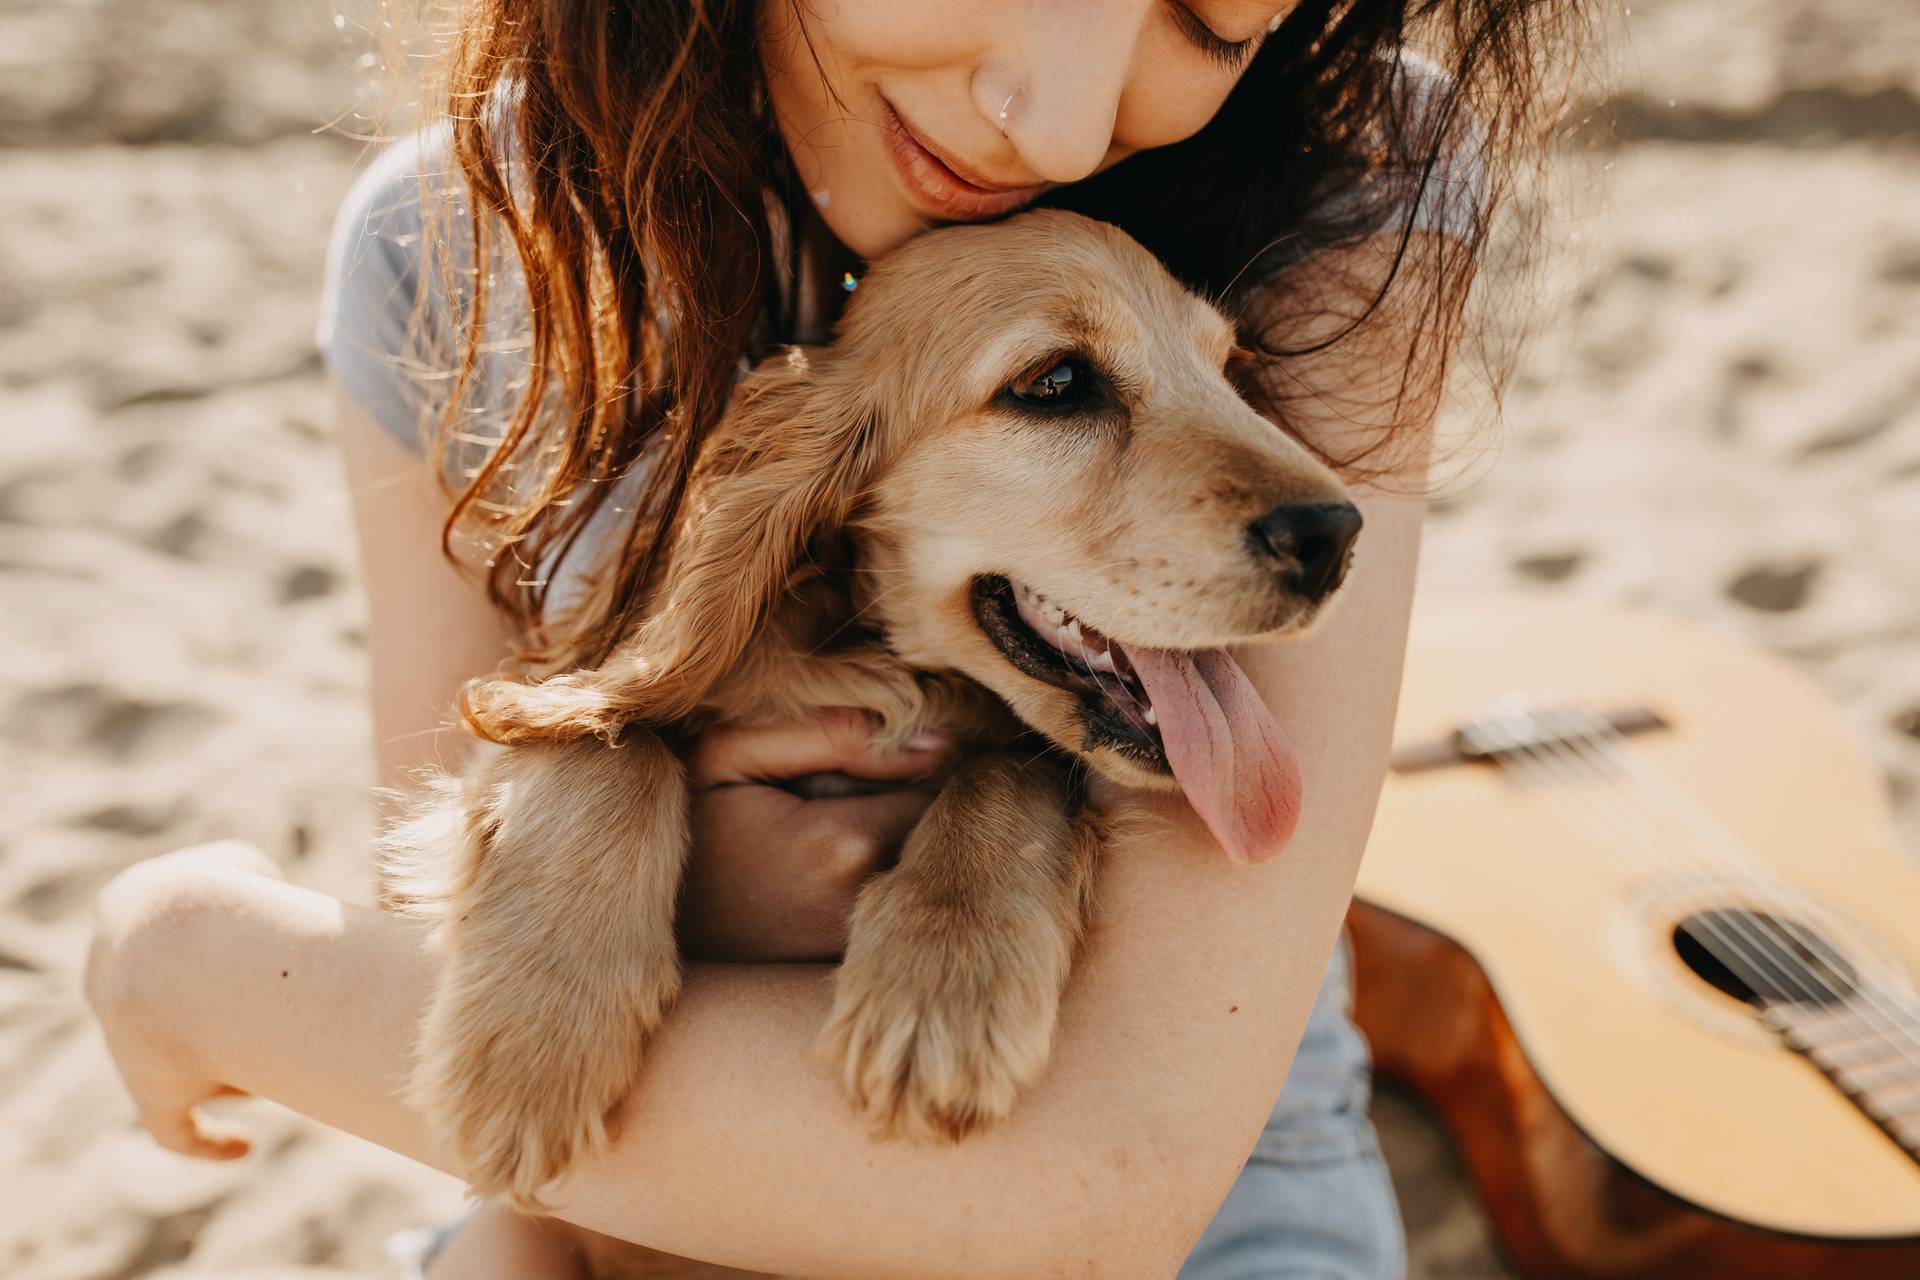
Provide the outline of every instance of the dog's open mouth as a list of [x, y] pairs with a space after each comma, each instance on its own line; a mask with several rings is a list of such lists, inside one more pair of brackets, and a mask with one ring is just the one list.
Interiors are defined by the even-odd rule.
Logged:
[[1076, 695], [1085, 727], [1084, 751], [1107, 747], [1148, 768], [1169, 772], [1229, 855], [1240, 861], [1259, 861], [1280, 851], [1291, 837], [1301, 805], [1301, 777], [1295, 750], [1238, 664], [1223, 648], [1186, 651], [1121, 645], [1027, 587], [998, 575], [984, 575], [972, 581], [972, 610], [983, 631], [1017, 671]]
[[973, 585], [974, 612], [984, 631], [1014, 666], [1030, 676], [1074, 693], [1084, 706], [1090, 737], [1121, 751], [1149, 768], [1170, 772], [1158, 725], [1158, 716], [1124, 649], [1025, 586], [1016, 586], [1000, 575], [977, 578]]

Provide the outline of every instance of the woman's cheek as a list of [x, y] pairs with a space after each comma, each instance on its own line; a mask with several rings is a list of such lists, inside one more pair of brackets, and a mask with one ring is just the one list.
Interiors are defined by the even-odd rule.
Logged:
[[1171, 145], [1194, 135], [1212, 120], [1238, 80], [1216, 67], [1203, 66], [1190, 52], [1183, 55], [1170, 50], [1166, 55], [1142, 59], [1121, 96], [1114, 127], [1114, 141], [1130, 152]]

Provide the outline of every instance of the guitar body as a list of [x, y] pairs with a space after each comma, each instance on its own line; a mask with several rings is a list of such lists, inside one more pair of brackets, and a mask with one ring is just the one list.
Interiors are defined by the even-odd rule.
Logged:
[[1732, 939], [1736, 959], [1774, 936], [1754, 931], [1767, 917], [1816, 932], [1825, 974], [1847, 989], [1831, 1006], [1781, 1004], [1788, 1012], [1840, 1013], [1886, 1042], [1865, 1041], [1879, 1105], [1920, 1107], [1920, 1010], [1909, 981], [1920, 968], [1920, 867], [1897, 847], [1876, 771], [1821, 691], [1782, 663], [1695, 625], [1547, 598], [1509, 597], [1417, 609], [1395, 740], [1440, 740], [1514, 689], [1599, 708], [1641, 704], [1667, 723], [1617, 741], [1636, 763], [1626, 778], [1581, 767], [1577, 751], [1530, 757], [1524, 767], [1468, 761], [1388, 775], [1351, 918], [1357, 955], [1356, 1014], [1384, 1074], [1404, 1080], [1434, 1104], [1457, 1141], [1509, 1256], [1527, 1277], [1920, 1277], [1920, 1162], [1879, 1122], [1717, 976], [1687, 938]]

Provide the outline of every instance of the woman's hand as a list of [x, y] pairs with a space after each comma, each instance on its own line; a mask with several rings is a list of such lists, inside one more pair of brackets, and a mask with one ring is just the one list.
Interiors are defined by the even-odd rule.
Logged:
[[240, 841], [221, 841], [151, 858], [121, 873], [103, 889], [96, 903], [96, 924], [84, 975], [85, 993], [142, 1124], [162, 1147], [185, 1155], [224, 1160], [245, 1156], [251, 1145], [239, 1131], [209, 1118], [196, 1109], [202, 1102], [241, 1093], [220, 1081], [200, 1058], [190, 1037], [182, 1036], [168, 998], [162, 954], [170, 918], [179, 914], [196, 881], [238, 871], [278, 877], [278, 869], [262, 852]]
[[856, 894], [867, 877], [891, 861], [935, 794], [931, 778], [947, 763], [951, 744], [940, 738], [925, 738], [900, 751], [883, 751], [873, 744], [869, 716], [850, 709], [783, 726], [714, 728], [695, 738], [687, 758], [692, 792], [693, 851], [686, 874], [677, 924], [683, 950], [693, 958], [759, 962], [832, 960], [843, 952]]

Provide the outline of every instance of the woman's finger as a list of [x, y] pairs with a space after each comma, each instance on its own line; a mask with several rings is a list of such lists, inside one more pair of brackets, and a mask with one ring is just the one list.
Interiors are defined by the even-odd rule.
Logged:
[[777, 788], [746, 785], [707, 790], [695, 796], [693, 811], [695, 855], [689, 862], [676, 927], [686, 952], [699, 958], [738, 962], [806, 962], [836, 960], [843, 951], [857, 895], [868, 878], [885, 867], [920, 819], [935, 793], [932, 787], [897, 787], [881, 795], [805, 801]]
[[875, 742], [873, 717], [857, 709], [824, 713], [807, 720], [761, 726], [720, 726], [704, 732], [696, 740], [687, 759], [694, 787], [787, 779], [820, 772], [838, 772], [873, 780], [905, 780], [925, 775], [941, 762], [952, 743], [944, 735], [926, 734], [896, 749], [885, 749]]
[[929, 788], [910, 788], [870, 796], [812, 801], [802, 811], [808, 825], [808, 839], [815, 847], [828, 883], [851, 887], [895, 857], [937, 793]]

